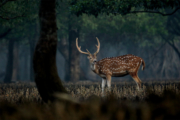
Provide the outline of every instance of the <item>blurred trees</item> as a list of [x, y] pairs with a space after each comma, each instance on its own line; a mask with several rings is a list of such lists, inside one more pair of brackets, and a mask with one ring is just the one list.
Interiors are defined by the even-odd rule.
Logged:
[[[155, 14], [148, 14], [142, 13], [137, 15], [133, 14], [124, 16], [115, 16], [111, 15], [107, 16], [103, 14], [98, 16], [97, 18], [93, 16], [82, 15], [83, 22], [81, 29], [81, 38], [82, 50], [89, 49], [94, 52], [96, 48], [94, 45], [96, 44], [95, 36], [99, 37], [101, 43], [101, 47], [100, 54], [97, 56], [101, 58], [125, 54], [129, 53], [134, 54], [140, 56], [144, 58], [147, 64], [147, 73], [143, 75], [149, 77], [154, 75], [159, 76], [166, 78], [171, 78], [170, 76], [178, 77], [177, 72], [178, 66], [178, 60], [176, 60], [176, 55], [168, 59], [169, 51], [171, 55], [173, 51], [172, 51], [164, 50], [168, 48], [166, 44], [166, 40], [163, 39], [161, 35], [167, 36], [169, 33], [167, 29], [166, 24], [168, 23], [167, 19], [171, 18], [172, 16], [165, 17]], [[113, 47], [118, 45], [120, 46], [115, 49], [118, 51], [112, 51], [111, 56], [109, 56], [107, 52]], [[174, 44], [179, 44], [178, 38]], [[171, 58], [175, 61], [169, 64]], [[106, 50], [102, 51], [104, 46]], [[118, 52], [120, 54], [114, 54]], [[158, 71], [166, 71], [164, 72], [160, 72]], [[163, 51], [168, 51], [164, 53]]]
[[22, 21], [21, 17], [23, 17], [23, 8], [25, 11], [24, 4], [22, 1], [21, 5], [17, 5], [20, 4], [20, 1], [15, 2], [15, 1], [6, 0], [2, 0], [1, 2], [0, 0], [0, 20], [1, 24], [0, 27], [6, 30], [7, 28], [7, 31], [0, 35], [0, 38], [1, 40], [5, 38], [6, 36], [6, 40], [8, 44], [8, 48], [6, 68], [4, 80], [5, 83], [7, 83], [11, 82], [13, 71], [13, 59], [14, 57], [13, 52], [14, 48], [15, 38], [7, 38], [8, 34], [13, 31], [12, 30], [14, 26]]
[[[9, 45], [8, 50], [9, 48], [6, 71], [13, 71], [11, 72], [6, 72], [5, 79], [4, 77], [4, 82], [11, 82], [12, 75], [12, 73], [14, 77], [12, 78], [15, 80], [17, 80], [18, 74], [18, 59], [19, 61], [18, 54], [18, 48], [16, 43], [26, 43], [31, 36], [27, 37], [26, 38], [27, 33], [29, 35], [31, 35], [31, 33], [37, 33], [37, 31], [29, 31], [29, 26], [35, 23], [33, 22], [36, 21], [37, 17], [37, 11], [38, 1], [34, 1], [18, 0], [2, 0], [4, 1], [0, 1], [0, 12], [1, 10], [0, 16], [1, 28], [3, 28], [2, 31], [4, 30], [8, 30], [7, 31], [0, 35], [1, 42], [7, 42]], [[27, 24], [29, 24], [28, 28], [26, 28], [27, 26]], [[33, 73], [31, 67], [31, 74]], [[31, 77], [33, 81], [33, 79], [35, 77]], [[14, 55], [14, 59], [12, 59], [13, 57]], [[13, 43], [12, 41], [13, 38]], [[31, 50], [33, 53], [32, 49]], [[32, 53], [31, 56], [33, 55]], [[32, 59], [31, 62], [32, 64]], [[14, 65], [12, 64], [15, 63]]]
[[13, 39], [10, 39], [8, 45], [8, 59], [6, 67], [6, 71], [5, 74], [6, 72], [4, 80], [5, 83], [10, 83], [12, 78], [13, 68], [13, 58], [14, 60], [13, 55], [14, 41]]
[[[99, 15], [103, 13], [107, 14], [107, 15], [111, 14], [116, 15], [126, 15], [132, 13], [144, 13], [142, 12], [154, 13], [159, 14], [165, 16], [174, 14], [179, 8], [180, 10], [180, 0], [160, 0], [156, 1], [152, 0], [115, 0], [111, 1], [113, 0], [70, 0], [70, 11], [78, 16], [83, 14], [84, 13], [88, 15], [93, 15], [97, 17]], [[165, 9], [170, 9], [172, 10], [168, 13], [165, 13], [164, 10]]]
[[70, 14], [67, 8], [69, 7], [69, 5], [67, 1], [60, 1], [57, 8], [57, 26], [59, 30], [58, 29], [59, 36], [58, 34], [59, 40], [58, 49], [65, 59], [66, 60], [65, 67], [65, 81], [78, 81], [79, 79], [84, 80], [86, 79], [84, 72], [82, 69], [79, 64], [80, 62], [80, 54], [77, 50], [77, 49], [75, 45], [75, 39], [80, 37], [81, 30], [82, 26], [82, 17], [77, 17], [74, 15]]
[[175, 42], [179, 41], [180, 33], [180, 11], [178, 11], [170, 17], [168, 17], [167, 24], [166, 26], [169, 34], [167, 35], [169, 36], [166, 36], [162, 35], [162, 37], [174, 50], [177, 54], [180, 59], [180, 51], [176, 45], [175, 46]]
[[[141, 6], [140, 8], [136, 8], [137, 2], [133, 3], [126, 3], [126, 1], [122, 1], [125, 8], [130, 4], [131, 12], [127, 9], [119, 8], [127, 13], [117, 10], [116, 17], [111, 6], [106, 10], [107, 5], [115, 4], [107, 0], [105, 1], [106, 3], [100, 3], [104, 1], [97, 1], [93, 2], [87, 0], [80, 4], [78, 0], [72, 1], [71, 2], [71, 8], [69, 5], [68, 1], [59, 1], [56, 3], [56, 7], [58, 35], [58, 49], [64, 58], [65, 60], [65, 80], [74, 81], [87, 79], [86, 78], [90, 70], [83, 66], [89, 65], [86, 59], [85, 55], [80, 55], [75, 46], [75, 38], [79, 35], [79, 43], [82, 47], [82, 50], [89, 49], [93, 53], [96, 48], [95, 46], [96, 42], [95, 37], [99, 37], [101, 44], [101, 50], [98, 56], [100, 58], [104, 57], [109, 56], [119, 55], [129, 53], [140, 55], [144, 58], [151, 72], [147, 72], [147, 76], [151, 76], [148, 74], [153, 74], [159, 71], [166, 71], [164, 74], [168, 73], [167, 69], [168, 61], [167, 57], [170, 51], [164, 49], [168, 47], [168, 45], [171, 46], [176, 53], [179, 53], [179, 46], [178, 48], [179, 39], [178, 34], [178, 12], [171, 16], [165, 17], [155, 14], [148, 14], [144, 13], [138, 14], [127, 14], [137, 10], [144, 10], [148, 11], [154, 8], [149, 8], [145, 5], [146, 10]], [[22, 57], [27, 57], [23, 61], [31, 59], [30, 63], [22, 63], [29, 69], [31, 69], [27, 71], [30, 72], [30, 79], [33, 80], [32, 58], [36, 42], [39, 36], [39, 21], [38, 15], [39, 1], [30, 1], [19, 0], [15, 1], [9, 1], [5, 4], [0, 3], [0, 11], [1, 9], [0, 18], [1, 25], [5, 28], [0, 30], [1, 43], [8, 43], [9, 39], [14, 39], [16, 49], [16, 43], [25, 45], [30, 48], [30, 55], [26, 51], [27, 56], [18, 55]], [[179, 0], [176, 5], [169, 3], [168, 4], [174, 6], [174, 9], [167, 9], [169, 10], [159, 9], [155, 10], [154, 12], [160, 12], [164, 14], [172, 12], [177, 9]], [[88, 11], [82, 12], [82, 16], [77, 17], [70, 13], [76, 13], [76, 10], [86, 10]], [[81, 4], [85, 5], [89, 2], [91, 2], [86, 8], [82, 9], [80, 7]], [[175, 59], [171, 66], [178, 65]], [[111, 48], [116, 49], [110, 53], [109, 52]], [[91, 16], [98, 12], [97, 17]], [[167, 3], [163, 3], [165, 8], [167, 7]], [[96, 10], [94, 11], [89, 11], [87, 9]], [[166, 51], [162, 55], [162, 50]], [[151, 6], [151, 3], [148, 3], [148, 6]], [[98, 7], [100, 5], [105, 5], [105, 6]], [[88, 13], [90, 15], [83, 14], [84, 13]], [[22, 66], [21, 61], [19, 66]], [[166, 76], [161, 74], [160, 74], [160, 76]], [[160, 5], [160, 3], [154, 6]], [[124, 15], [126, 16], [121, 16], [120, 14]], [[157, 63], [153, 63], [154, 60]], [[25, 73], [24, 76], [27, 76]], [[159, 6], [158, 8], [163, 6]]]
[[[152, 49], [151, 52], [152, 55], [148, 55], [146, 62], [148, 62], [148, 67], [155, 59], [157, 62], [157, 54], [165, 45], [167, 43], [174, 49], [177, 54], [179, 50], [175, 45], [175, 44], [179, 43], [179, 38], [175, 37], [174, 35], [170, 35], [170, 33], [167, 29], [166, 24], [168, 24], [167, 18], [161, 18], [164, 16], [179, 14], [177, 12], [180, 8], [180, 1], [166, 1], [162, 0], [158, 1], [141, 0], [129, 1], [124, 0], [118, 1], [102, 0], [104, 1], [88, 0], [83, 1], [79, 0], [71, 0], [71, 4], [70, 11], [78, 16], [86, 14], [90, 16], [92, 15], [98, 18], [102, 18], [102, 14], [105, 14], [109, 16], [99, 20], [101, 22], [98, 24], [93, 24], [93, 26], [96, 30], [100, 31], [101, 35], [106, 39], [110, 36], [109, 40], [116, 39], [115, 42], [123, 38], [125, 40], [121, 41], [124, 45], [130, 43], [130, 44], [134, 43], [133, 47], [137, 46], [138, 47], [142, 46], [147, 48], [145, 49]], [[167, 73], [172, 73], [172, 68], [168, 70], [168, 63], [166, 58], [170, 52], [166, 50], [163, 54], [158, 66], [156, 61], [157, 70], [152, 67], [151, 68], [155, 75], [160, 71], [166, 71], [161, 73], [162, 75], [167, 77]], [[119, 23], [117, 23], [111, 18], [115, 18], [114, 15], [118, 15], [118, 19]], [[126, 19], [128, 13], [137, 13], [129, 15], [130, 20]], [[98, 29], [99, 26], [103, 27], [109, 25], [111, 25], [106, 28]], [[109, 20], [107, 24], [103, 22], [104, 19]], [[156, 14], [144, 14], [145, 12], [148, 13], [158, 13]], [[121, 15], [127, 15], [120, 18], [119, 16]], [[174, 69], [177, 69], [177, 66], [174, 66]], [[171, 16], [167, 17], [171, 20]], [[153, 56], [152, 51], [155, 51]], [[122, 22], [124, 18], [126, 21]], [[158, 16], [157, 14], [161, 15], [163, 16]], [[122, 25], [125, 28], [121, 28]], [[118, 31], [122, 29], [122, 32]], [[138, 50], [136, 48], [134, 52]], [[113, 43], [112, 41], [109, 43]], [[143, 14], [136, 14], [141, 13]], [[177, 41], [175, 42], [172, 41]]]

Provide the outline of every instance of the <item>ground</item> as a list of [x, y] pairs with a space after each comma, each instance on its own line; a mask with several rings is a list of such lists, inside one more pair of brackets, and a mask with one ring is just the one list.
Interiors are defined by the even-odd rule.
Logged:
[[6, 120], [13, 119], [35, 119], [39, 120], [60, 119], [78, 120], [82, 119], [97, 120], [104, 119], [102, 120], [119, 119], [131, 119], [135, 120], [146, 119], [144, 120], [153, 119], [180, 119], [179, 115], [180, 113], [180, 102], [179, 104], [180, 96], [179, 81], [156, 81], [152, 82], [144, 82], [141, 91], [137, 91], [135, 82], [112, 82], [112, 94], [107, 93], [105, 97], [101, 97], [101, 82], [88, 82], [68, 83], [64, 83], [64, 85], [72, 97], [72, 99], [76, 99], [78, 102], [75, 103], [70, 101], [59, 101], [52, 103], [43, 103], [40, 97], [36, 87], [34, 83], [24, 83], [0, 84], [0, 119]]

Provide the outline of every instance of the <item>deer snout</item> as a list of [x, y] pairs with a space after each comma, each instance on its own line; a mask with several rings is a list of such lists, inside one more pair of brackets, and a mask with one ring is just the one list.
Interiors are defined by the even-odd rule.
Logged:
[[94, 59], [93, 63], [96, 63], [97, 61], [98, 60]]

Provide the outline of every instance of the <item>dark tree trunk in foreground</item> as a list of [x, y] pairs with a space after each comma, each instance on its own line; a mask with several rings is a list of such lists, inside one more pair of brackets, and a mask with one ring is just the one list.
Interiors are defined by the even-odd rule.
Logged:
[[33, 65], [35, 74], [35, 81], [39, 92], [42, 98], [45, 102], [52, 101], [53, 101], [57, 98], [54, 97], [54, 93], [58, 93], [56, 92], [63, 93], [67, 93], [67, 92], [63, 86], [57, 72], [56, 61], [56, 57], [57, 37], [57, 32], [56, 21], [55, 4], [56, 0], [41, 0], [40, 7], [39, 15], [40, 17], [40, 38], [35, 49], [34, 57], [33, 61]]
[[79, 67], [80, 59], [80, 54], [76, 47], [76, 38], [79, 38], [79, 30], [74, 30], [70, 28], [69, 31], [69, 76], [68, 80], [72, 81], [74, 82], [79, 80], [80, 78], [80, 65]]
[[8, 49], [8, 57], [7, 61], [6, 70], [4, 81], [4, 83], [10, 83], [12, 78], [13, 68], [13, 55], [14, 41], [15, 40], [11, 39], [9, 40]]

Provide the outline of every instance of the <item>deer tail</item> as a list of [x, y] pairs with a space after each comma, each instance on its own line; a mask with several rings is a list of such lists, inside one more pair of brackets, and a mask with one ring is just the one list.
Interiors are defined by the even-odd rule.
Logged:
[[145, 63], [143, 59], [141, 59], [142, 61], [142, 70], [146, 69], [145, 68]]

